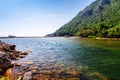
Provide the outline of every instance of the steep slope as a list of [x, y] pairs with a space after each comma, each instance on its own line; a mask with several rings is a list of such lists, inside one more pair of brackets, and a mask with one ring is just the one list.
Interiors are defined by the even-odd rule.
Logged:
[[107, 37], [120, 37], [120, 7], [119, 3], [120, 5], [120, 0], [97, 0], [91, 4], [84, 9], [83, 11], [79, 12], [77, 16], [74, 17], [71, 21], [64, 25], [62, 27], [52, 34], [50, 35], [55, 36], [77, 36], [86, 37], [90, 36]]

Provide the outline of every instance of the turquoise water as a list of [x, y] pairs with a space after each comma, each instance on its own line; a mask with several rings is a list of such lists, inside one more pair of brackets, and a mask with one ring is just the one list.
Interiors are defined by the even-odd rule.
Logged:
[[80, 72], [86, 75], [86, 80], [105, 80], [106, 78], [112, 80], [120, 80], [120, 41], [110, 40], [99, 40], [85, 39], [67, 38], [15, 38], [11, 39], [7, 39], [1, 40], [7, 43], [14, 44], [18, 45], [17, 46], [16, 49], [22, 51], [26, 51], [30, 52], [28, 56], [25, 58], [18, 61], [31, 60], [35, 63], [33, 64], [44, 63], [51, 66], [51, 61], [53, 61], [55, 63], [59, 62], [65, 65], [65, 67], [69, 67], [77, 69]]

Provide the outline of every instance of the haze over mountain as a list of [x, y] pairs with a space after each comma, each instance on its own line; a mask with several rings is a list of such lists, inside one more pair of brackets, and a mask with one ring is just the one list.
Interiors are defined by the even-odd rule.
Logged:
[[120, 5], [120, 0], [97, 0], [91, 4], [85, 8], [85, 9], [81, 11], [70, 21], [66, 24], [64, 25], [53, 33], [46, 36], [74, 36], [89, 37], [93, 36], [98, 37], [115, 37], [120, 38], [120, 7], [119, 3]]

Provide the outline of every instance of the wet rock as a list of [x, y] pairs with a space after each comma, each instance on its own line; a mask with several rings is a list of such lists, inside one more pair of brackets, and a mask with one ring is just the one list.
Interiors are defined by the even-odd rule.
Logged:
[[25, 66], [22, 70], [26, 71], [30, 70], [30, 67], [28, 65], [26, 68]]
[[4, 69], [4, 70], [9, 68], [11, 65], [11, 60], [10, 60], [8, 55], [4, 52], [1, 52], [0, 50], [0, 69]]
[[14, 60], [19, 60], [21, 58], [25, 58], [28, 53], [26, 52], [22, 52], [14, 50], [7, 53], [9, 54], [11, 59]]
[[10, 49], [11, 50], [15, 50], [16, 45], [8, 44], [8, 46]]
[[13, 60], [19, 60], [20, 58], [21, 57], [17, 57]]
[[28, 55], [28, 53], [26, 52], [22, 52], [19, 54], [24, 55]]
[[20, 55], [20, 58], [25, 58], [27, 56], [23, 55]]
[[28, 73], [27, 71], [24, 75], [23, 80], [32, 80], [32, 72], [30, 70]]
[[12, 63], [13, 67], [17, 68], [21, 66], [21, 64], [19, 63]]
[[10, 52], [14, 55], [19, 54], [22, 52], [14, 50]]
[[16, 45], [9, 44], [5, 44], [5, 42], [2, 46], [2, 49], [0, 50], [7, 51], [15, 50]]
[[12, 55], [10, 56], [11, 60], [19, 60], [21, 58], [17, 55]]

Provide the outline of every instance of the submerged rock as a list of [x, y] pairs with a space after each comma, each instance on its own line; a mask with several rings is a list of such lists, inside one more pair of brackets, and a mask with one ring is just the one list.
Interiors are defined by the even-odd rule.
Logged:
[[33, 61], [31, 60], [26, 60], [28, 61], [24, 61], [23, 64], [27, 64], [28, 65], [33, 64]]
[[86, 79], [90, 79], [99, 80], [109, 80], [107, 77], [98, 72], [90, 72], [92, 73], [88, 73], [88, 76], [87, 74]]
[[23, 80], [32, 80], [32, 72], [30, 70], [28, 73], [27, 71], [24, 75]]
[[25, 66], [22, 70], [26, 71], [30, 70], [30, 67], [28, 65], [26, 68]]

